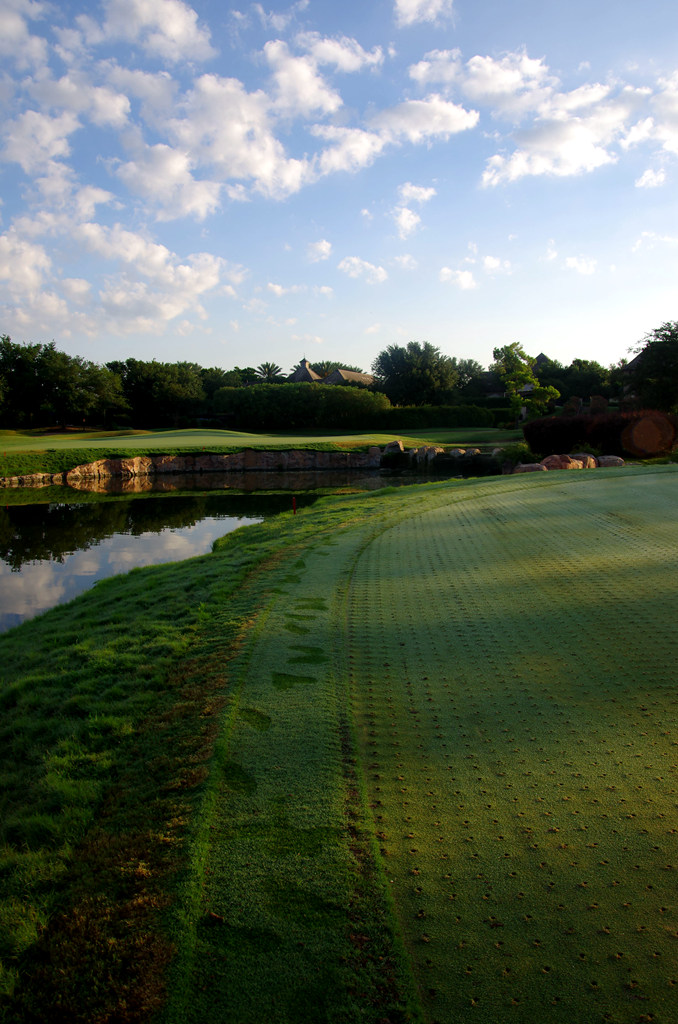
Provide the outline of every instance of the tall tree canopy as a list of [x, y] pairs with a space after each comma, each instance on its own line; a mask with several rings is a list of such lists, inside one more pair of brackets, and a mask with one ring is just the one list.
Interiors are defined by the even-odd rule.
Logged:
[[664, 323], [650, 333], [643, 339], [636, 358], [626, 367], [627, 389], [638, 405], [648, 408], [655, 408], [667, 412], [678, 411], [678, 321]]
[[133, 421], [138, 424], [158, 426], [175, 425], [181, 417], [191, 417], [199, 413], [205, 401], [201, 369], [197, 364], [185, 362], [173, 363], [162, 363], [155, 361], [143, 361], [129, 358], [123, 362], [114, 361], [107, 364], [108, 368], [120, 376], [124, 395], [130, 407]]
[[428, 342], [420, 343], [412, 341], [405, 346], [390, 345], [378, 355], [371, 368], [378, 388], [385, 393], [395, 406], [435, 404], [442, 392], [448, 392], [456, 386], [459, 376], [454, 359], [441, 353], [438, 348]]
[[0, 389], [3, 393], [2, 421], [9, 426], [38, 426], [77, 423], [93, 418], [105, 422], [107, 413], [120, 411], [126, 408], [119, 377], [109, 370], [79, 356], [73, 357], [57, 350], [54, 343], [22, 345], [13, 343], [8, 335], [0, 336]]
[[260, 364], [256, 369], [257, 378], [268, 383], [282, 382], [284, 380], [282, 367], [272, 361], [267, 361]]
[[549, 403], [559, 397], [559, 392], [554, 386], [542, 386], [534, 372], [534, 359], [526, 354], [523, 348], [517, 341], [508, 345], [493, 350], [494, 362], [489, 369], [499, 374], [508, 396], [513, 415], [517, 420], [524, 406], [530, 413], [540, 413], [545, 411]]
[[311, 363], [311, 369], [323, 379], [338, 369], [342, 369], [354, 372], [361, 373], [365, 372], [361, 368], [350, 364], [327, 360]]

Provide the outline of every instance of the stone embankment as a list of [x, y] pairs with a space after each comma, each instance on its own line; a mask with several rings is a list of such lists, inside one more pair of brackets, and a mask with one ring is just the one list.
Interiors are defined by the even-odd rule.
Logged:
[[614, 456], [595, 457], [584, 453], [573, 456], [553, 455], [535, 464], [518, 464], [515, 468], [503, 466], [502, 448], [486, 454], [476, 448], [462, 449], [425, 446], [415, 449], [405, 449], [401, 441], [393, 441], [382, 450], [375, 445], [365, 452], [319, 451], [309, 449], [277, 451], [250, 449], [228, 454], [204, 453], [177, 455], [149, 455], [117, 459], [104, 459], [88, 464], [77, 466], [65, 473], [50, 474], [44, 473], [0, 478], [0, 487], [9, 488], [66, 485], [79, 490], [97, 490], [107, 479], [132, 480], [201, 473], [239, 473], [250, 471], [288, 473], [292, 472], [405, 470], [444, 475], [487, 475], [510, 471], [520, 473], [558, 469], [575, 469], [623, 465], [623, 460]]
[[104, 459], [91, 463], [77, 466], [65, 473], [51, 474], [42, 473], [12, 477], [0, 478], [0, 487], [42, 487], [52, 485], [65, 485], [82, 490], [95, 489], [101, 482], [114, 478], [124, 480], [146, 477], [208, 473], [236, 473], [250, 470], [282, 472], [337, 470], [379, 470], [381, 463], [381, 450], [375, 446], [364, 452], [297, 450], [266, 451], [250, 449], [228, 454], [207, 453], [141, 456], [117, 459]]

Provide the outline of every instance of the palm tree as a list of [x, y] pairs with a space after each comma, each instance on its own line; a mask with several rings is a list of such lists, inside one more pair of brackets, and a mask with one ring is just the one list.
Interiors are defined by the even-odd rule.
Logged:
[[256, 368], [256, 373], [258, 377], [270, 383], [275, 382], [278, 377], [282, 374], [282, 367], [272, 362], [264, 362]]

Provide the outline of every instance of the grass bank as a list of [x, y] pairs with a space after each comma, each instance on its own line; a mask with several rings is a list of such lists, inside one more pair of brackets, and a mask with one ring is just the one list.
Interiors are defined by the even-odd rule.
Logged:
[[408, 448], [428, 444], [467, 447], [487, 447], [511, 443], [517, 438], [516, 432], [486, 428], [468, 429], [434, 429], [397, 435], [373, 433], [349, 434], [344, 433], [255, 434], [221, 430], [178, 430], [107, 432], [62, 432], [56, 433], [0, 431], [0, 477], [43, 472], [54, 474], [67, 471], [75, 466], [106, 458], [118, 458], [160, 453], [179, 454], [201, 450], [216, 452], [240, 451], [246, 448], [278, 449], [307, 448], [325, 450], [365, 449], [373, 445], [382, 447], [399, 437]]
[[324, 499], [311, 509], [229, 535], [211, 556], [103, 582], [91, 594], [0, 637], [3, 781], [0, 935], [7, 1021], [36, 1021], [48, 999], [54, 1020], [191, 1022], [420, 1021], [670, 1021], [676, 983], [676, 709], [672, 649], [678, 595], [675, 590], [676, 468], [672, 466], [452, 482], [370, 495]]

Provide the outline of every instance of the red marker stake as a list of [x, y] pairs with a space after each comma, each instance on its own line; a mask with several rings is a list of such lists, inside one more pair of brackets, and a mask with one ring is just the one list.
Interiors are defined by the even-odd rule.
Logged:
[[296, 504], [296, 497], [292, 497], [292, 504], [293, 514], [297, 515], [296, 514], [297, 507]]

